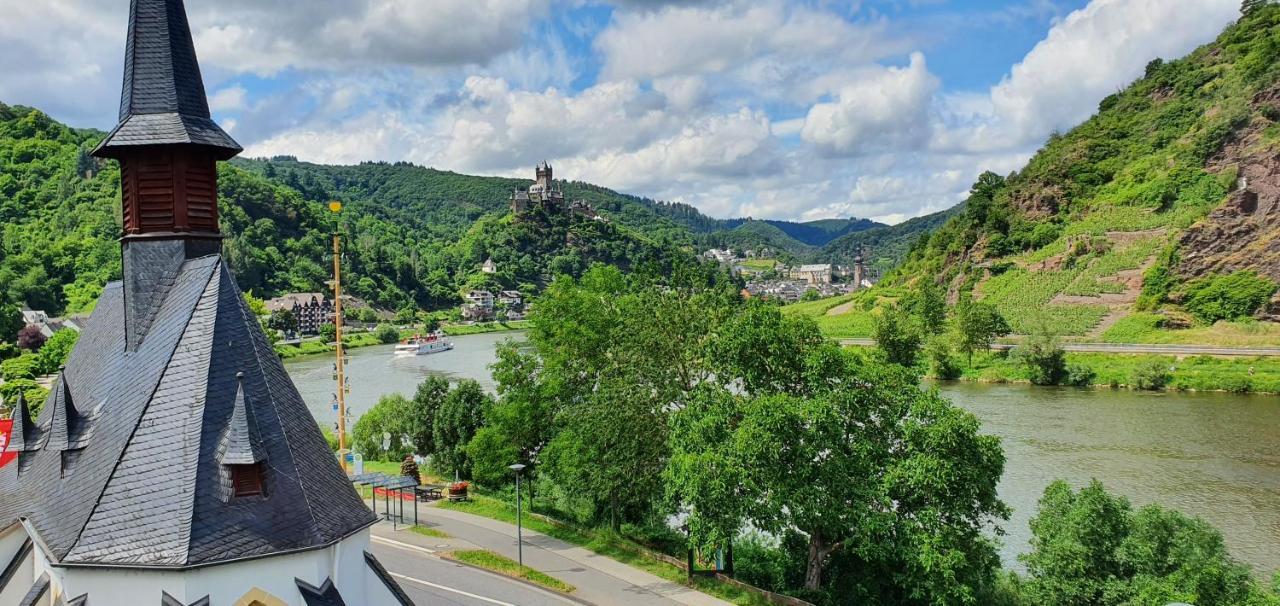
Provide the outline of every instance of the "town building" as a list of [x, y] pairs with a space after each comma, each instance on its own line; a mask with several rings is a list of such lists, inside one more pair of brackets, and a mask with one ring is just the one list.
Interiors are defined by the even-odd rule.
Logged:
[[513, 290], [505, 290], [498, 294], [498, 303], [499, 303], [508, 307], [523, 307], [523, 295], [519, 291]]
[[485, 321], [491, 321], [496, 318], [495, 307], [495, 298], [491, 292], [484, 290], [472, 290], [465, 296], [466, 301], [461, 308], [461, 315], [464, 320], [480, 322]]
[[79, 332], [81, 327], [76, 320], [71, 318], [51, 318], [45, 311], [26, 309], [24, 308], [21, 313], [25, 324], [29, 326], [33, 325], [38, 327], [42, 335], [47, 339], [60, 330], [67, 329]]
[[704, 258], [723, 264], [730, 264], [737, 260], [735, 255], [731, 249], [708, 249], [703, 255]]
[[293, 314], [297, 323], [297, 329], [299, 333], [312, 335], [319, 334], [321, 326], [335, 322], [335, 309], [333, 303], [325, 298], [324, 293], [291, 293], [270, 300], [265, 303], [265, 308], [271, 313], [287, 310]]
[[497, 274], [497, 266], [491, 258], [489, 258], [482, 264], [481, 271], [486, 274]]
[[315, 421], [247, 305], [223, 256], [216, 201], [216, 163], [236, 156], [242, 149], [211, 118], [182, 0], [131, 0], [120, 123], [92, 153], [120, 163], [123, 207], [122, 280], [107, 285], [37, 419], [21, 398], [14, 408], [8, 451], [17, 457], [0, 468], [0, 604], [86, 606], [184, 605], [251, 606], [411, 606], [411, 601], [370, 551], [370, 528], [377, 521], [344, 474]]
[[792, 279], [799, 280], [811, 285], [826, 284], [831, 284], [833, 275], [831, 264], [811, 264], [809, 265], [803, 265], [791, 269], [789, 275]]

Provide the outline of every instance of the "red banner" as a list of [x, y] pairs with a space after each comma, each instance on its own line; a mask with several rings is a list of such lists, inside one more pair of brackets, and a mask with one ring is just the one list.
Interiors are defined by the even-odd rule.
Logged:
[[8, 452], [9, 439], [12, 426], [12, 420], [0, 420], [0, 468], [3, 468], [15, 459], [18, 454]]

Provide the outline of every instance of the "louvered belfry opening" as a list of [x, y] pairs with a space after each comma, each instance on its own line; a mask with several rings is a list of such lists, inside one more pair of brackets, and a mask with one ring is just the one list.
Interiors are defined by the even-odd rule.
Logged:
[[151, 233], [204, 233], [213, 235], [218, 233], [216, 160], [208, 153], [162, 147], [129, 152], [121, 157], [122, 200], [123, 230], [126, 237]]

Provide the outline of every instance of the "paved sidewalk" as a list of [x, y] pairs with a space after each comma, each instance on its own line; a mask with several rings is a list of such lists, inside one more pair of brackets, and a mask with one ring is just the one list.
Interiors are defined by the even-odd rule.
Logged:
[[[524, 529], [524, 564], [576, 586], [577, 590], [572, 595], [581, 600], [602, 605], [619, 604], [641, 606], [725, 606], [729, 603], [552, 537]], [[380, 524], [373, 530], [376, 535], [441, 551], [476, 548], [489, 550], [513, 559], [517, 559], [516, 530], [515, 525], [470, 514], [428, 506], [420, 508], [420, 524], [451, 534], [451, 539], [437, 539], [402, 530], [393, 533], [389, 524]]]

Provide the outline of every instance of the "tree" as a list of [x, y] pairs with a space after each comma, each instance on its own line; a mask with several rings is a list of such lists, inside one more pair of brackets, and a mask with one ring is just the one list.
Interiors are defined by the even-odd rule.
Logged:
[[1112, 606], [1182, 602], [1206, 606], [1280, 605], [1280, 597], [1259, 586], [1246, 567], [1228, 555], [1220, 532], [1203, 521], [1152, 504], [1135, 512], [1125, 498], [1110, 495], [1097, 480], [1076, 491], [1060, 479], [1049, 486], [1041, 499], [1037, 515], [1032, 520], [1032, 552], [1021, 556], [1030, 576], [1024, 592], [1031, 603], [1070, 606]]
[[1240, 11], [1242, 15], [1247, 16], [1251, 14], [1255, 11], [1273, 2], [1275, 0], [1243, 0]]
[[437, 447], [433, 437], [437, 414], [450, 391], [450, 384], [447, 378], [439, 376], [430, 376], [418, 385], [405, 419], [404, 433], [410, 437], [411, 444], [417, 454], [425, 456], [437, 452]]
[[[861, 595], [867, 603], [972, 603], [978, 593], [993, 584], [998, 562], [992, 543], [983, 534], [986, 525], [1009, 514], [995, 493], [1005, 460], [997, 438], [978, 435], [978, 420], [934, 393], [920, 390], [912, 373], [902, 368], [861, 360], [833, 345], [821, 345], [806, 355], [807, 385], [802, 393], [736, 394], [722, 386], [702, 386], [672, 421], [672, 456], [665, 476], [668, 497], [683, 507], [695, 546], [720, 548], [748, 523], [777, 537], [793, 529], [805, 536], [805, 590], [816, 592], [828, 585], [834, 595]], [[825, 570], [842, 556], [841, 573], [826, 577]], [[879, 573], [893, 569], [892, 579]]]
[[923, 341], [922, 331], [917, 320], [897, 305], [884, 308], [881, 314], [875, 321], [873, 329], [873, 339], [888, 361], [907, 367], [914, 366]]
[[0, 304], [0, 342], [7, 341], [16, 341], [18, 332], [26, 326], [21, 311], [17, 306], [13, 305]]
[[394, 326], [387, 324], [380, 324], [376, 329], [374, 334], [380, 343], [387, 344], [395, 343], [399, 341], [400, 333]]
[[289, 309], [282, 309], [271, 313], [267, 321], [267, 327], [287, 334], [298, 331], [298, 322], [295, 314]]
[[945, 295], [940, 287], [930, 279], [922, 279], [918, 287], [907, 294], [902, 301], [902, 306], [905, 311], [915, 317], [926, 332], [934, 335], [943, 333], [946, 328], [946, 302]]
[[972, 355], [975, 350], [988, 351], [996, 338], [1010, 335], [1011, 328], [995, 306], [984, 302], [965, 301], [958, 308], [956, 314], [956, 326], [960, 350], [966, 353], [969, 365], [972, 366]]
[[1066, 352], [1059, 344], [1057, 335], [1047, 328], [1042, 326], [1015, 348], [1014, 355], [1024, 366], [1032, 383], [1038, 385], [1057, 385], [1062, 383], [1067, 376]]
[[473, 464], [473, 477], [480, 484], [491, 486], [504, 485], [509, 478], [508, 465], [518, 462], [528, 465], [524, 473], [533, 485], [539, 471], [540, 453], [554, 433], [554, 398], [549, 395], [549, 387], [541, 381], [542, 363], [537, 356], [523, 352], [514, 341], [506, 341], [497, 348], [497, 361], [491, 366], [500, 399], [484, 414], [484, 427], [479, 430], [467, 448], [468, 456]]
[[[406, 420], [409, 416], [412, 405], [403, 395], [393, 394], [382, 397], [377, 404], [359, 418], [352, 431], [352, 448], [372, 460], [393, 461], [402, 460], [405, 455], [412, 454], [412, 443], [403, 441], [403, 437], [406, 433]], [[382, 446], [384, 433], [391, 433], [390, 447], [384, 450]]]
[[433, 462], [437, 469], [444, 473], [453, 473], [465, 479], [471, 479], [472, 462], [466, 448], [483, 425], [485, 411], [493, 404], [493, 400], [475, 380], [464, 380], [452, 389], [445, 398], [436, 415], [433, 426]]
[[322, 343], [332, 343], [336, 341], [336, 326], [331, 323], [324, 323], [319, 328], [319, 336]]
[[46, 342], [46, 338], [42, 332], [40, 327], [35, 325], [27, 325], [20, 330], [17, 335], [17, 344], [19, 348], [34, 352], [39, 350]]
[[40, 350], [38, 354], [38, 371], [42, 374], [51, 374], [57, 372], [59, 368], [65, 365], [67, 359], [78, 341], [80, 334], [77, 330], [63, 329], [53, 334]]

